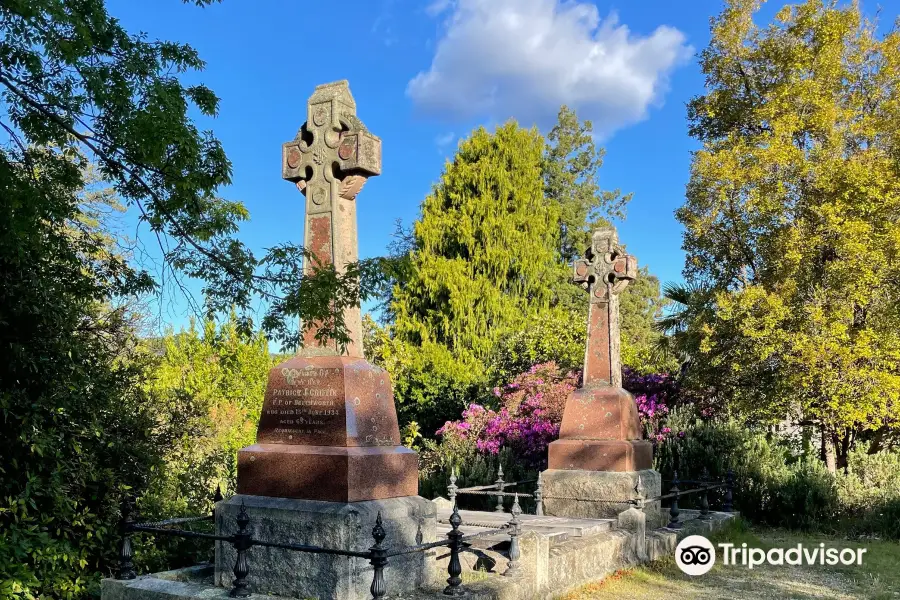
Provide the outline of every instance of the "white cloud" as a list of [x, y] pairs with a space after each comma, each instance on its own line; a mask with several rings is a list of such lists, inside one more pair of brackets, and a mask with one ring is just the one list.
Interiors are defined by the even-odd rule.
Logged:
[[451, 119], [490, 118], [501, 120], [513, 116], [527, 123], [549, 124], [562, 103], [576, 109], [581, 118], [590, 118], [601, 135], [646, 118], [649, 106], [660, 103], [668, 87], [668, 74], [694, 52], [678, 29], [662, 25], [648, 36], [633, 35], [626, 25], [618, 23], [615, 13], [602, 20], [595, 5], [587, 2], [548, 0], [434, 0], [430, 13], [448, 12], [442, 39], [438, 42], [430, 69], [417, 74], [407, 85], [407, 93], [421, 111]]
[[453, 132], [447, 132], [436, 136], [435, 141], [436, 146], [440, 149], [450, 145], [457, 138]]

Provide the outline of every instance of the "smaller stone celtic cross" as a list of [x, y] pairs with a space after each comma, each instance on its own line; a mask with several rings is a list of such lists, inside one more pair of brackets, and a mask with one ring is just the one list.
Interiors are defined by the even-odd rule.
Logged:
[[574, 281], [586, 288], [590, 295], [588, 323], [588, 338], [584, 364], [583, 385], [611, 385], [617, 387], [622, 386], [619, 316], [619, 295], [637, 275], [637, 259], [627, 254], [619, 244], [616, 229], [612, 227], [604, 227], [593, 232], [591, 247], [586, 250], [585, 258], [574, 261]]
[[[304, 247], [313, 254], [321, 265], [332, 264], [341, 272], [347, 264], [358, 261], [358, 242], [356, 208], [356, 198], [367, 178], [381, 174], [381, 140], [368, 132], [356, 114], [356, 105], [346, 80], [317, 86], [307, 105], [307, 119], [294, 140], [283, 144], [283, 178], [294, 183], [306, 198]], [[344, 318], [351, 340], [345, 351], [351, 357], [363, 357], [361, 316], [359, 306], [345, 311]], [[334, 341], [322, 347], [315, 337], [317, 326], [305, 331], [303, 355], [338, 354]], [[306, 259], [303, 272], [308, 273], [317, 265]]]

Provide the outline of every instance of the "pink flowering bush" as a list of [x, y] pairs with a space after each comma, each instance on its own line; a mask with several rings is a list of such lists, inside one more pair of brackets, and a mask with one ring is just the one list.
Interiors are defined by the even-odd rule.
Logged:
[[436, 432], [442, 437], [442, 444], [458, 447], [462, 444], [472, 444], [477, 451], [484, 454], [497, 455], [502, 448], [510, 448], [517, 457], [531, 465], [539, 466], [545, 464], [548, 444], [557, 438], [566, 399], [577, 384], [577, 373], [563, 374], [555, 363], [549, 362], [535, 365], [506, 385], [494, 388], [493, 393], [497, 408], [487, 408], [479, 404], [472, 404], [463, 412], [461, 420], [448, 422]]

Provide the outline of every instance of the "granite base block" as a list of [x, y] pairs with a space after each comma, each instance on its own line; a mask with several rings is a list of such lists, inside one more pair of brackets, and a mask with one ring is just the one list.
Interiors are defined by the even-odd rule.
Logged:
[[553, 470], [612, 471], [621, 472], [630, 472], [648, 470], [652, 468], [653, 446], [649, 441], [643, 440], [566, 439], [559, 439], [550, 444], [548, 450], [548, 467]]
[[363, 447], [312, 446], [280, 444], [257, 444], [241, 449], [238, 453], [238, 493], [243, 495], [262, 496], [343, 503], [415, 496], [418, 490], [417, 457], [416, 452], [401, 446]]
[[[216, 507], [216, 531], [221, 535], [231, 535], [237, 529], [236, 517], [243, 501], [250, 518], [249, 530], [254, 539], [272, 542], [301, 544], [333, 549], [367, 551], [374, 543], [372, 532], [377, 516], [381, 512], [386, 535], [385, 547], [408, 546], [435, 540], [436, 512], [433, 503], [417, 496], [349, 503], [338, 503], [243, 495], [236, 495]], [[255, 546], [248, 553], [250, 590], [254, 593], [315, 600], [368, 600], [374, 570], [367, 560]], [[429, 580], [425, 556], [421, 552], [392, 558], [385, 569], [385, 578], [392, 592], [411, 592]], [[231, 587], [234, 576], [235, 550], [228, 543], [217, 542], [214, 581], [216, 586]]]
[[[619, 501], [636, 498], [635, 489], [639, 479], [642, 485], [644, 498], [651, 498], [661, 495], [661, 475], [656, 471], [649, 469], [631, 472], [615, 472], [549, 469], [542, 473], [544, 510], [545, 515], [573, 518], [603, 519], [608, 518], [617, 519], [619, 514], [633, 505]], [[652, 529], [663, 525], [660, 501], [645, 502], [646, 528]]]

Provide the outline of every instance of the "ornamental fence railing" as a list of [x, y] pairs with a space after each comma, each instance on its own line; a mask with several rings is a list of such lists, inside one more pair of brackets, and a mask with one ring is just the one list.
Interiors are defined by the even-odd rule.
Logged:
[[[505, 503], [505, 498], [515, 498], [517, 502], [527, 498], [535, 503], [535, 515], [543, 516], [543, 482], [540, 474], [534, 479], [509, 482], [504, 481], [504, 474], [502, 464], [498, 468], [497, 480], [491, 484], [461, 488], [456, 485], [458, 478], [455, 468], [451, 469], [450, 482], [447, 488], [449, 501], [455, 506], [460, 495], [496, 497], [494, 512], [501, 513], [506, 512]], [[527, 486], [525, 485], [536, 484], [533, 493], [526, 493], [521, 491], [509, 492], [508, 489]]]
[[[500, 465], [497, 480], [492, 484], [462, 488], [456, 486], [458, 478], [455, 469], [451, 470], [450, 482], [448, 486], [448, 499], [456, 507], [458, 497], [462, 495], [475, 495], [496, 497], [495, 513], [505, 513], [504, 498], [515, 497], [517, 502], [524, 495], [519, 492], [508, 492], [506, 489], [533, 483], [537, 484], [534, 491], [531, 495], [535, 503], [534, 515], [544, 516], [544, 499], [580, 500], [587, 502], [617, 504], [643, 509], [646, 503], [669, 501], [669, 521], [666, 527], [670, 529], [680, 529], [683, 523], [680, 517], [682, 509], [678, 506], [682, 499], [695, 495], [699, 496], [699, 511], [694, 519], [706, 521], [712, 519], [710, 508], [710, 492], [717, 490], [725, 490], [720, 512], [733, 513], [735, 481], [734, 471], [729, 468], [724, 478], [712, 479], [707, 468], [703, 469], [700, 479], [692, 480], [680, 480], [676, 470], [673, 474], [673, 479], [663, 479], [662, 483], [671, 483], [668, 493], [646, 498], [640, 478], [635, 489], [635, 496], [630, 498], [614, 499], [580, 498], [545, 495], [542, 476], [539, 474], [537, 479], [512, 482], [504, 482], [504, 473]], [[693, 485], [697, 487], [681, 489], [683, 485]]]
[[[252, 561], [250, 556], [252, 548], [257, 546], [306, 553], [343, 556], [368, 560], [374, 571], [370, 592], [373, 599], [383, 598], [387, 591], [384, 569], [391, 558], [421, 552], [440, 547], [447, 547], [450, 552], [447, 583], [443, 593], [450, 596], [463, 596], [461, 552], [477, 539], [504, 533], [509, 537], [508, 561], [504, 576], [519, 575], [521, 520], [521, 510], [518, 498], [514, 497], [509, 522], [498, 528], [465, 535], [460, 531], [463, 521], [455, 504], [449, 522], [451, 528], [445, 539], [411, 546], [392, 547], [385, 544], [386, 535], [380, 511], [372, 532], [373, 544], [368, 551], [357, 551], [300, 544], [272, 542], [254, 538], [250, 532], [251, 518], [242, 502], [237, 517], [237, 531], [229, 535], [221, 535], [179, 528], [192, 522], [215, 521], [215, 509], [211, 515], [197, 517], [177, 518], [145, 523], [135, 522], [133, 516], [133, 503], [130, 499], [123, 502], [120, 526], [121, 538], [119, 550], [119, 563], [115, 579], [128, 580], [136, 578], [132, 540], [133, 535], [140, 533], [217, 541], [231, 544], [237, 553], [233, 570], [234, 578], [229, 595], [236, 598], [245, 598], [251, 596], [249, 577]], [[217, 490], [215, 501], [222, 501], [221, 492]]]

